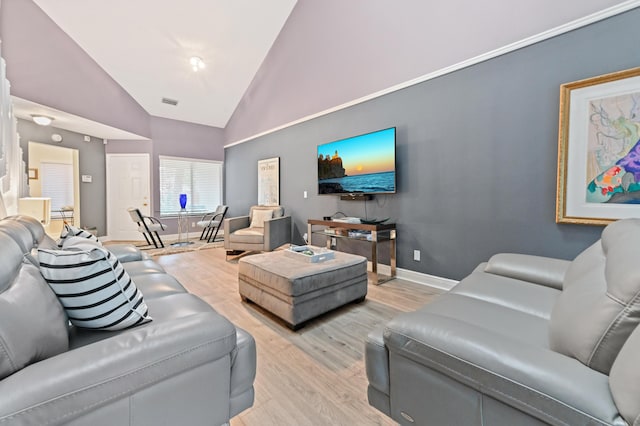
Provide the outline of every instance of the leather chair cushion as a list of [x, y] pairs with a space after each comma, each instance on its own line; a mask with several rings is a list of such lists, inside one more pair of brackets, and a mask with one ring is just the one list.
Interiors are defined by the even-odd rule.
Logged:
[[76, 242], [70, 250], [37, 250], [41, 273], [64, 307], [70, 320], [75, 326], [87, 328], [107, 330], [120, 330], [152, 320], [142, 294], [116, 257], [105, 249], [83, 238], [71, 237]]
[[36, 266], [24, 262], [22, 250], [18, 246], [9, 236], [0, 233], [0, 268], [3, 272], [0, 287], [0, 379], [4, 378], [32, 363], [42, 360], [66, 351], [68, 347], [68, 330], [66, 317], [61, 305], [45, 283]]
[[556, 351], [575, 358], [595, 370], [608, 374], [615, 359], [624, 343], [640, 321], [640, 270], [637, 266], [637, 249], [640, 238], [640, 219], [625, 219], [610, 224], [603, 231], [601, 241], [597, 242], [582, 253], [573, 261], [566, 274], [562, 292], [553, 309], [550, 320], [550, 348]]

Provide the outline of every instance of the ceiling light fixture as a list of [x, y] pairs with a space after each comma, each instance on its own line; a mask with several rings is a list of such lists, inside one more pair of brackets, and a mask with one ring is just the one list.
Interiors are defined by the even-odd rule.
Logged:
[[43, 126], [47, 126], [51, 124], [53, 120], [53, 118], [41, 115], [31, 115], [33, 121], [37, 124]]
[[195, 56], [190, 58], [190, 63], [193, 71], [196, 72], [200, 70], [205, 68], [205, 64], [202, 58]]

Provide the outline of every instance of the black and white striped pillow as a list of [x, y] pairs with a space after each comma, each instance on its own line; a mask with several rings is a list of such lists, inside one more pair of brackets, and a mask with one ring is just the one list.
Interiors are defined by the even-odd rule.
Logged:
[[67, 238], [74, 237], [80, 237], [88, 239], [88, 240], [97, 242], [102, 245], [97, 237], [91, 233], [87, 231], [68, 224], [65, 224], [61, 232], [60, 237], [57, 242], [58, 247], [63, 247], [64, 243]]
[[102, 247], [96, 247], [94, 243], [88, 242], [84, 248], [79, 243], [71, 250], [54, 250], [38, 249], [38, 258], [42, 275], [58, 297], [73, 325], [84, 328], [107, 330], [119, 330], [138, 325], [151, 320], [143, 296], [115, 256]]

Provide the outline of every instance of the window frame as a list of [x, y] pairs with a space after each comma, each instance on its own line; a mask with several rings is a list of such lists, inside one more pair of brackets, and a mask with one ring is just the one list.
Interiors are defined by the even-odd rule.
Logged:
[[[219, 176], [219, 203], [220, 205], [224, 203], [224, 161], [198, 158], [171, 156], [165, 155], [158, 155], [158, 180], [159, 186], [158, 190], [159, 196], [159, 216], [162, 218], [167, 218], [178, 217], [180, 209], [173, 210], [163, 209], [162, 172], [161, 172], [163, 160], [168, 160], [179, 161], [187, 163], [191, 163], [212, 164], [218, 167], [217, 172]], [[201, 210], [187, 210], [187, 214], [190, 216], [199, 216], [207, 212], [216, 210], [217, 205], [212, 207], [209, 209], [205, 208]], [[194, 186], [191, 178], [190, 191], [192, 195]], [[188, 203], [194, 199], [192, 198]]]

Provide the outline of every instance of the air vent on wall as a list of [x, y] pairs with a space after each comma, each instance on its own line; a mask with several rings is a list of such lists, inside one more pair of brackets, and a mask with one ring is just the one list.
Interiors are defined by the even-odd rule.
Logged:
[[163, 96], [162, 101], [162, 103], [168, 104], [174, 106], [175, 106], [178, 104], [178, 100], [171, 99], [169, 98], [164, 98]]

